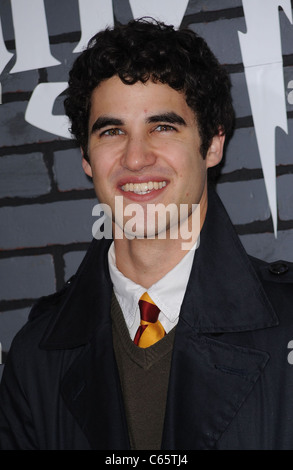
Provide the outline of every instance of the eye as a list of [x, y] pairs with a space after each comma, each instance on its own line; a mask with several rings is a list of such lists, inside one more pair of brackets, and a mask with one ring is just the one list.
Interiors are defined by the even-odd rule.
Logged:
[[104, 131], [99, 135], [102, 136], [115, 136], [124, 134], [124, 133], [121, 129], [117, 128], [112, 128], [110, 129], [109, 129], [105, 131]]
[[158, 125], [155, 129], [156, 131], [161, 132], [165, 132], [176, 131], [176, 127], [175, 129], [173, 126], [165, 124], [160, 124], [162, 125]]

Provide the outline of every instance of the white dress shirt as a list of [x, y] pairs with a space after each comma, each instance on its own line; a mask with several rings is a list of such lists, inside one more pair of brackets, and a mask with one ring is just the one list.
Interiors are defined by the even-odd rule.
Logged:
[[[149, 295], [160, 310], [159, 320], [167, 333], [178, 323], [181, 306], [185, 293], [190, 274], [197, 243], [194, 248], [189, 251], [176, 266], [157, 282], [150, 287], [147, 291]], [[140, 314], [138, 302], [141, 296], [147, 289], [129, 279], [124, 276], [118, 269], [116, 265], [115, 247], [113, 242], [110, 247], [108, 254], [109, 269], [115, 295], [118, 301], [125, 319], [132, 341], [140, 324]]]

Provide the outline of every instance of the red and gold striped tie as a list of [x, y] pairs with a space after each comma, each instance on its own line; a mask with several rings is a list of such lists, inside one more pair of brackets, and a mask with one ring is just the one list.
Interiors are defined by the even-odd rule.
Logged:
[[139, 301], [139, 305], [141, 316], [141, 321], [137, 331], [134, 339], [134, 343], [138, 346], [142, 348], [146, 348], [158, 341], [166, 335], [165, 331], [162, 325], [158, 319], [159, 314], [160, 310], [154, 303], [146, 291], [141, 297]]

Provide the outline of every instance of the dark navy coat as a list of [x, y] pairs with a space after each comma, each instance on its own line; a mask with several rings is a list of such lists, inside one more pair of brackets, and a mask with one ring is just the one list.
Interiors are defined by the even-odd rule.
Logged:
[[[176, 330], [169, 385], [162, 445], [162, 449], [172, 450], [205, 449], [293, 449], [293, 359], [291, 354], [293, 335], [293, 264], [282, 262], [271, 264], [247, 257], [225, 211], [214, 192], [210, 192], [207, 218], [204, 224]], [[0, 449], [129, 449], [129, 439], [118, 372], [113, 349], [110, 310], [112, 287], [107, 262], [108, 240], [94, 240], [77, 273], [61, 292], [40, 300], [33, 308], [28, 322], [15, 338], [5, 366], [0, 389]]]

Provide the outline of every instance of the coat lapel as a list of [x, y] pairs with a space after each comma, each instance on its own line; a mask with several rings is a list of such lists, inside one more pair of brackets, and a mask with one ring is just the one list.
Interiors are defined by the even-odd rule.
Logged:
[[107, 327], [99, 329], [92, 342], [86, 346], [84, 351], [64, 378], [61, 390], [64, 401], [88, 439], [92, 449], [97, 450], [119, 450], [130, 448], [122, 395], [117, 368], [112, 346], [112, 338], [111, 329]]
[[129, 443], [128, 434], [118, 371], [114, 354], [110, 313], [111, 305], [112, 285], [108, 271], [107, 256], [110, 242], [104, 240], [98, 241], [94, 239], [77, 273], [71, 281], [53, 322], [49, 326], [40, 344], [41, 349], [52, 350], [66, 350], [74, 348], [80, 353], [67, 370], [61, 384], [61, 394], [66, 405], [76, 420], [86, 436], [92, 449], [129, 449]]
[[218, 341], [192, 331], [188, 325], [183, 323], [176, 333], [170, 378], [162, 449], [214, 449], [218, 440], [235, 416], [258, 379], [269, 359], [269, 355], [265, 352], [250, 349]]
[[[237, 333], [278, 326], [278, 319], [248, 258], [217, 195], [210, 188], [208, 212], [201, 234], [200, 245], [196, 252], [193, 267], [182, 306], [175, 338], [171, 370], [162, 447], [166, 449], [212, 449], [233, 419], [258, 380], [269, 360], [267, 352], [252, 349], [248, 344], [243, 344], [243, 338], [237, 343]], [[235, 343], [231, 345], [231, 333]]]

